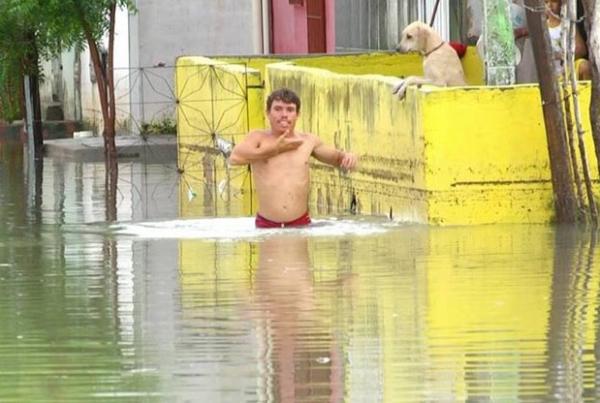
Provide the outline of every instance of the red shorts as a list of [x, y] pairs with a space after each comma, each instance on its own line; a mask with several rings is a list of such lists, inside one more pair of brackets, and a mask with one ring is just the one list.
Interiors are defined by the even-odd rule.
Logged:
[[258, 213], [255, 220], [256, 227], [261, 228], [277, 228], [292, 227], [305, 226], [310, 224], [312, 222], [307, 211], [305, 214], [298, 218], [294, 220], [286, 222], [276, 222], [265, 218]]

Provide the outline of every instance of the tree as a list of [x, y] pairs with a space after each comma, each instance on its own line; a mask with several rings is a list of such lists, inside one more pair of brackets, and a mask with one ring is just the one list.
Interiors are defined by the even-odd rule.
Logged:
[[572, 168], [569, 162], [569, 156], [566, 131], [559, 90], [552, 64], [552, 50], [545, 15], [535, 10], [543, 10], [543, 0], [525, 0], [527, 23], [531, 39], [538, 77], [548, 146], [556, 219], [558, 223], [576, 223], [577, 203], [573, 187], [572, 189], [573, 177]]
[[[134, 10], [133, 0], [0, 0], [0, 89], [4, 89], [0, 102], [2, 117], [9, 120], [15, 118], [15, 110], [19, 108], [21, 102], [15, 102], [13, 89], [20, 76], [29, 75], [34, 78], [33, 92], [37, 92], [37, 83], [40, 78], [40, 60], [58, 54], [63, 49], [87, 43], [93, 63], [96, 76], [104, 126], [103, 133], [107, 160], [116, 160], [115, 129], [115, 108], [113, 62], [115, 16], [117, 7]], [[108, 55], [105, 63], [100, 54], [100, 46], [106, 35]], [[38, 93], [34, 107], [38, 112], [34, 120], [40, 127], [41, 140], [41, 118]]]
[[13, 120], [19, 117], [25, 118], [23, 103], [23, 77], [27, 77], [30, 93], [24, 95], [31, 96], [33, 102], [32, 109], [33, 145], [36, 159], [41, 157], [42, 143], [41, 109], [39, 97], [39, 82], [41, 78], [40, 60], [60, 50], [61, 37], [50, 35], [48, 27], [52, 24], [44, 10], [44, 3], [36, 0], [0, 0], [0, 88], [2, 92], [0, 96], [0, 117], [6, 120]]
[[[64, 38], [69, 45], [87, 43], [93, 64], [97, 85], [103, 119], [103, 129], [106, 175], [105, 179], [106, 191], [107, 220], [111, 221], [116, 219], [116, 208], [110, 208], [116, 204], [118, 172], [117, 153], [115, 138], [116, 106], [114, 86], [114, 53], [115, 21], [117, 8], [125, 8], [129, 10], [134, 10], [133, 0], [38, 0], [43, 1], [51, 18], [52, 24], [50, 31], [58, 37]], [[101, 56], [100, 47], [106, 38], [107, 44], [107, 56], [105, 60]]]
[[598, 162], [600, 172], [600, 5], [598, 5], [596, 0], [582, 0], [586, 16], [585, 23], [588, 34], [588, 38], [587, 42], [588, 48], [588, 57], [590, 62], [592, 73], [592, 85], [590, 109], [590, 120], [595, 147], [596, 155]]
[[[52, 17], [53, 24], [50, 31], [59, 37], [67, 39], [68, 44], [87, 43], [93, 64], [96, 77], [103, 119], [103, 133], [106, 161], [116, 160], [115, 130], [116, 114], [114, 87], [113, 61], [114, 49], [115, 20], [117, 8], [124, 8], [134, 10], [133, 0], [44, 0], [45, 6]], [[104, 61], [100, 51], [101, 45], [106, 38], [107, 44], [107, 57]]]

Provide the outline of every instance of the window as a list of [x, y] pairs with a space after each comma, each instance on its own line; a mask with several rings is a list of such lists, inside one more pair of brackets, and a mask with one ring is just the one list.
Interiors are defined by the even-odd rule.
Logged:
[[[394, 49], [399, 39], [402, 29], [411, 22], [418, 20], [429, 22], [437, 0], [335, 0], [336, 24], [336, 51], [343, 52], [373, 50], [390, 50]], [[460, 29], [454, 29], [455, 25], [462, 24], [458, 14], [462, 15], [462, 4], [466, 4], [468, 0], [440, 0], [434, 25], [434, 27], [445, 40], [452, 39], [460, 40]]]

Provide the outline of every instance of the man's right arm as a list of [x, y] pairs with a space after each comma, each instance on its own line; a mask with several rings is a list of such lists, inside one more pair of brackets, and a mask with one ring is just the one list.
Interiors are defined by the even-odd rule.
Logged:
[[265, 160], [287, 151], [293, 150], [299, 147], [304, 142], [300, 139], [288, 138], [288, 133], [281, 135], [276, 141], [265, 141], [263, 133], [259, 132], [251, 132], [243, 141], [235, 146], [229, 158], [229, 162], [233, 165], [241, 165], [250, 164], [256, 161]]
[[277, 146], [275, 143], [267, 144], [262, 140], [262, 136], [260, 132], [251, 132], [245, 139], [234, 147], [228, 161], [233, 165], [245, 165], [260, 160], [267, 159], [278, 154]]

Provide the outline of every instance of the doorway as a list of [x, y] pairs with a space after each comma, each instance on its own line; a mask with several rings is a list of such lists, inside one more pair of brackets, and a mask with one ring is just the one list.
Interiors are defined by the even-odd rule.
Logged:
[[308, 53], [326, 53], [326, 34], [325, 11], [325, 4], [324, 0], [306, 0], [307, 10], [307, 22], [308, 44]]

